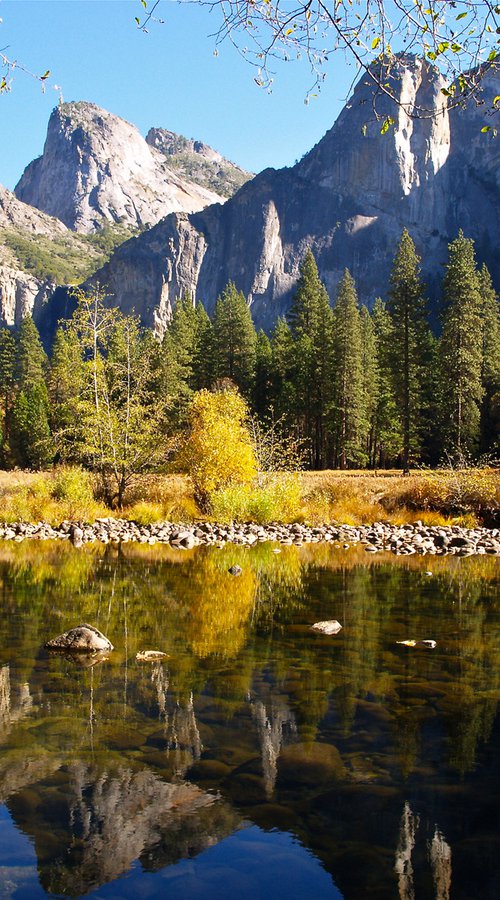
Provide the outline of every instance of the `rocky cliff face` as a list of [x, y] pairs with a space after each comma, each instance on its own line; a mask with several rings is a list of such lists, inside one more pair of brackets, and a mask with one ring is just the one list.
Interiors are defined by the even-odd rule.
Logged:
[[232, 196], [252, 175], [224, 158], [220, 153], [201, 141], [189, 140], [184, 137], [162, 128], [151, 128], [146, 136], [146, 142], [157, 149], [165, 156], [170, 167], [174, 168], [179, 175], [215, 192], [223, 197]]
[[26, 232], [51, 237], [67, 233], [67, 228], [61, 221], [38, 210], [19, 200], [11, 191], [0, 185], [0, 228], [11, 228], [22, 229]]
[[0, 185], [0, 327], [16, 325], [27, 315], [32, 314], [38, 317], [56, 285], [48, 278], [38, 278], [31, 272], [24, 270], [17, 257], [14, 248], [19, 241], [26, 241], [36, 236], [41, 236], [47, 240], [60, 239], [67, 234], [67, 227], [58, 220], [48, 216], [18, 200], [13, 193]]
[[17, 198], [61, 220], [68, 228], [85, 233], [93, 233], [104, 225], [118, 222], [132, 226], [150, 226], [169, 213], [176, 211], [195, 211], [222, 199], [219, 195], [184, 178], [168, 165], [164, 154], [147, 143], [134, 126], [91, 103], [78, 102], [62, 104], [54, 110], [50, 118], [43, 155], [26, 168], [15, 190]]
[[[477, 257], [488, 264], [498, 285], [500, 278], [500, 259], [495, 251], [500, 225], [500, 143], [482, 131], [486, 110], [500, 91], [498, 74], [490, 73], [484, 80], [484, 105], [450, 112], [445, 108], [441, 77], [431, 65], [411, 57], [402, 57], [394, 75], [402, 106], [396, 106], [387, 97], [377, 98], [379, 114], [393, 117], [395, 124], [382, 136], [380, 122], [373, 119], [372, 106], [373, 86], [362, 78], [331, 131], [293, 169], [263, 171], [222, 206], [211, 206], [199, 213], [171, 215], [143, 235], [119, 249], [98, 276], [126, 312], [135, 309], [147, 324], [162, 332], [178, 296], [187, 288], [212, 311], [218, 294], [231, 278], [248, 298], [256, 323], [269, 329], [280, 314], [287, 312], [306, 248], [312, 248], [321, 274], [332, 296], [345, 266], [355, 275], [361, 300], [370, 304], [377, 295], [386, 295], [388, 276], [396, 244], [404, 226], [408, 228], [424, 261], [424, 273], [431, 295], [436, 294], [448, 245], [460, 228], [476, 241]], [[433, 119], [412, 119], [404, 111], [423, 99], [437, 112]]]

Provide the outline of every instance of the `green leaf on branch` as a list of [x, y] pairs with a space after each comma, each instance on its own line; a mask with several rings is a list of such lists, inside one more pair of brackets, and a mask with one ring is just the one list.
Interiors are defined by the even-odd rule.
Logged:
[[394, 125], [394, 120], [391, 116], [387, 116], [384, 120], [380, 130], [380, 134], [385, 134], [388, 130], [390, 126]]

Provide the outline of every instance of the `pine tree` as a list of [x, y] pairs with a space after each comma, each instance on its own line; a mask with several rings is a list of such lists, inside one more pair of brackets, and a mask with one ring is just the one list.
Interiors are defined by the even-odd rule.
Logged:
[[328, 419], [332, 370], [332, 312], [327, 292], [319, 277], [317, 266], [312, 252], [308, 249], [300, 268], [300, 275], [289, 316], [289, 321], [294, 342], [295, 370], [293, 376], [296, 405], [295, 413], [300, 424], [302, 435], [311, 443], [311, 465], [315, 468], [321, 468], [326, 464], [328, 453]]
[[271, 344], [267, 336], [262, 329], [257, 333], [256, 354], [255, 379], [254, 385], [253, 406], [256, 413], [262, 420], [269, 408], [271, 392], [272, 354]]
[[39, 468], [49, 463], [53, 456], [53, 448], [48, 421], [48, 411], [49, 407], [46, 380], [48, 365], [47, 357], [41, 343], [38, 331], [32, 318], [28, 316], [21, 323], [17, 338], [15, 371], [16, 385], [19, 392], [14, 406], [12, 418], [12, 449], [16, 463], [22, 467]]
[[289, 326], [284, 318], [279, 317], [275, 325], [271, 338], [272, 365], [271, 363], [271, 392], [270, 405], [275, 417], [283, 421], [284, 426], [289, 430], [295, 427], [296, 419], [295, 412], [297, 404], [295, 371], [296, 361], [294, 340]]
[[374, 467], [384, 468], [395, 460], [399, 454], [402, 442], [401, 422], [397, 412], [392, 374], [391, 355], [393, 336], [393, 329], [391, 319], [385, 305], [381, 299], [377, 297], [372, 312], [372, 319], [376, 344], [378, 379], [378, 400], [375, 411], [372, 428], [372, 439], [371, 462]]
[[443, 327], [440, 346], [441, 412], [443, 450], [460, 458], [476, 451], [479, 440], [480, 408], [483, 395], [481, 376], [483, 353], [483, 338], [481, 322], [481, 311], [482, 305], [478, 274], [476, 270], [473, 242], [460, 231], [458, 236], [449, 246], [449, 257], [443, 287]]
[[32, 383], [18, 393], [12, 414], [12, 446], [16, 461], [22, 468], [40, 469], [46, 467], [53, 459], [53, 447], [47, 412], [47, 395], [45, 385], [41, 383]]
[[210, 319], [202, 303], [197, 303], [195, 310], [196, 314], [196, 332], [192, 363], [193, 377], [192, 388], [196, 391], [210, 388], [216, 377], [215, 372], [213, 327]]
[[373, 464], [374, 437], [375, 418], [379, 400], [380, 378], [377, 349], [377, 340], [373, 323], [369, 312], [366, 306], [362, 304], [360, 312], [361, 338], [361, 359], [363, 383], [364, 406], [362, 423], [364, 435], [363, 440], [367, 463]]
[[251, 398], [255, 373], [256, 349], [257, 337], [251, 314], [243, 294], [236, 289], [234, 283], [230, 282], [217, 300], [213, 321], [213, 346], [215, 375], [217, 379], [230, 378], [246, 398]]
[[411, 456], [420, 453], [425, 412], [425, 389], [427, 366], [425, 351], [428, 347], [429, 331], [427, 320], [427, 307], [420, 275], [420, 261], [408, 231], [404, 228], [394, 260], [390, 278], [389, 300], [387, 306], [393, 324], [393, 335], [391, 359], [396, 402], [403, 434], [402, 455], [403, 470], [408, 472]]
[[355, 283], [347, 268], [338, 286], [333, 315], [333, 341], [335, 365], [334, 376], [334, 405], [332, 415], [332, 420], [334, 439], [334, 464], [343, 469], [351, 465], [359, 465], [363, 460], [363, 440], [364, 406], [361, 334], [361, 327]]
[[21, 323], [17, 338], [16, 373], [16, 380], [20, 389], [24, 390], [34, 385], [45, 384], [48, 367], [48, 360], [42, 345], [37, 327], [31, 317], [27, 316]]
[[183, 297], [177, 301], [171, 322], [168, 330], [171, 336], [176, 355], [179, 368], [179, 378], [193, 390], [193, 363], [196, 347], [198, 327], [198, 319], [195, 306], [190, 294], [187, 290]]
[[479, 272], [479, 286], [481, 297], [482, 352], [481, 378], [484, 392], [481, 408], [481, 448], [484, 452], [500, 450], [499, 438], [500, 432], [500, 334], [499, 303], [488, 268], [484, 264]]
[[7, 328], [1, 328], [0, 333], [0, 401], [2, 406], [1, 411], [1, 444], [0, 457], [2, 466], [10, 466], [11, 462], [10, 443], [11, 421], [11, 413], [15, 400], [15, 377], [16, 343], [14, 336]]

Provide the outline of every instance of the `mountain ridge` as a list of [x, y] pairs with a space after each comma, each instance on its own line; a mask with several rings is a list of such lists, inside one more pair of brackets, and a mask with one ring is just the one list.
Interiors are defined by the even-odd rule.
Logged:
[[150, 226], [172, 211], [194, 211], [227, 198], [183, 175], [172, 156], [171, 166], [165, 154], [146, 141], [134, 125], [90, 102], [78, 101], [61, 104], [53, 110], [49, 120], [43, 154], [27, 166], [14, 190], [17, 199], [61, 220], [69, 229], [83, 233], [94, 233], [105, 225], [118, 223], [140, 228]]
[[[424, 275], [431, 297], [436, 297], [449, 242], [461, 228], [475, 240], [479, 259], [489, 265], [496, 285], [500, 284], [500, 262], [495, 250], [500, 224], [500, 145], [480, 131], [494, 95], [500, 93], [498, 72], [485, 77], [483, 91], [484, 105], [448, 110], [443, 92], [444, 79], [432, 65], [412, 57], [400, 56], [393, 78], [400, 97], [400, 106], [384, 96], [378, 98], [379, 119], [366, 122], [374, 87], [361, 77], [350, 100], [326, 135], [294, 167], [260, 172], [222, 206], [210, 206], [194, 214], [172, 214], [118, 251], [96, 276], [124, 311], [134, 310], [161, 335], [167, 325], [177, 298], [187, 290], [213, 311], [217, 297], [230, 279], [245, 293], [257, 325], [270, 330], [277, 318], [288, 310], [305, 250], [313, 249], [321, 276], [332, 298], [346, 266], [357, 281], [361, 301], [370, 305], [378, 295], [386, 295], [392, 257], [404, 226], [409, 229], [423, 259]], [[434, 118], [413, 120], [405, 111], [405, 105], [416, 106], [423, 100], [434, 107]], [[382, 135], [381, 123], [390, 117], [395, 123]]]

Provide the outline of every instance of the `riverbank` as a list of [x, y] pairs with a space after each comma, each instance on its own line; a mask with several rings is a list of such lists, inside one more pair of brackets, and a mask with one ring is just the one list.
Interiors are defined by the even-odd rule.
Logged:
[[453, 555], [461, 557], [475, 555], [500, 556], [500, 529], [468, 528], [459, 525], [429, 526], [419, 521], [410, 524], [394, 525], [384, 522], [358, 526], [333, 524], [313, 526], [296, 523], [285, 525], [276, 523], [263, 526], [253, 523], [239, 524], [230, 526], [208, 522], [185, 524], [166, 522], [143, 525], [124, 519], [102, 517], [92, 524], [78, 523], [66, 521], [56, 528], [47, 523], [28, 524], [18, 523], [0, 526], [0, 540], [21, 542], [27, 539], [42, 540], [66, 540], [78, 547], [95, 542], [120, 544], [131, 542], [146, 544], [164, 543], [181, 550], [188, 550], [201, 545], [221, 547], [229, 543], [250, 547], [259, 542], [275, 542], [277, 552], [280, 545], [301, 545], [324, 542], [332, 544], [340, 550], [363, 544], [367, 553], [390, 551], [397, 555]]
[[[151, 474], [138, 476], [129, 487], [120, 517], [144, 526], [174, 521], [194, 524], [207, 519], [223, 524], [252, 521], [264, 527], [273, 522], [287, 523], [296, 522], [315, 527], [340, 522], [350, 526], [369, 526], [374, 522], [387, 522], [393, 526], [422, 522], [424, 526], [500, 527], [500, 471], [489, 467], [465, 469], [420, 470], [404, 477], [400, 471], [332, 471], [289, 473], [272, 473], [262, 487], [252, 488], [251, 497], [239, 487], [215, 495], [211, 516], [202, 513], [196, 504], [191, 480], [181, 474]], [[0, 524], [46, 522], [55, 529], [64, 520], [91, 522], [119, 514], [104, 504], [98, 479], [89, 472], [77, 467], [61, 466], [42, 473], [16, 471], [0, 472]]]

